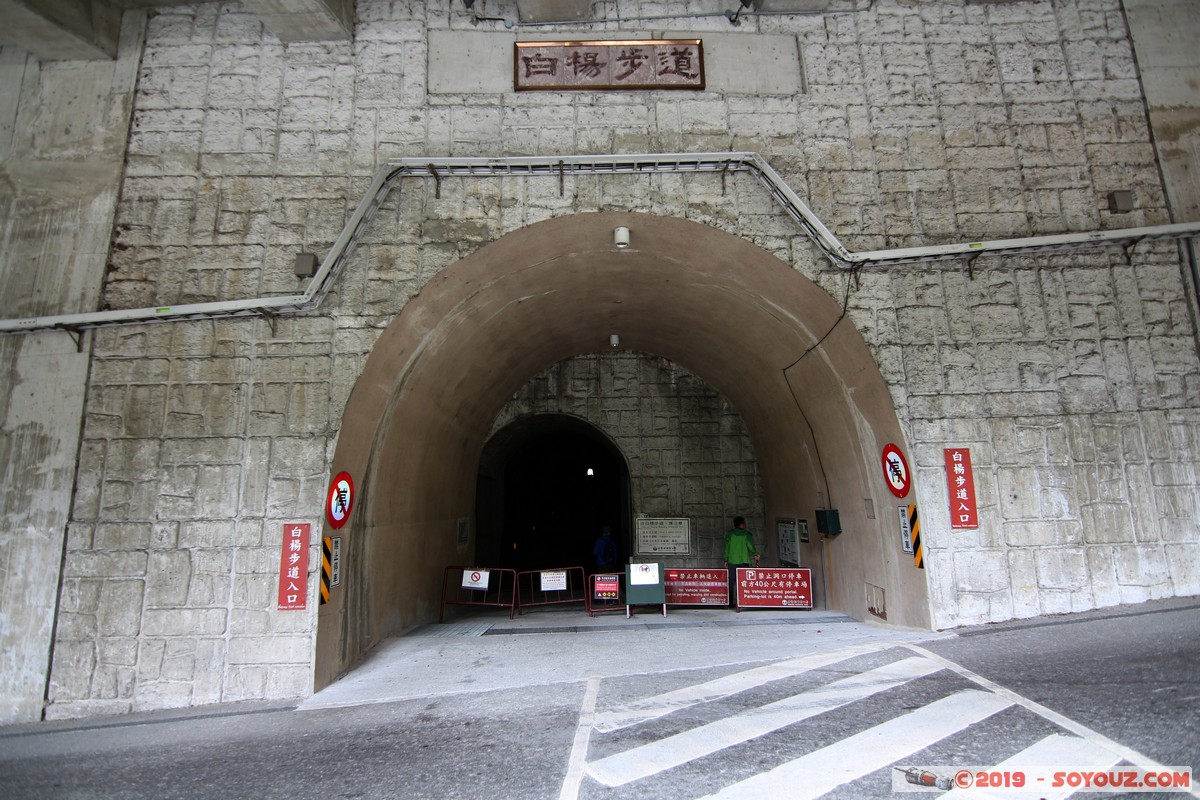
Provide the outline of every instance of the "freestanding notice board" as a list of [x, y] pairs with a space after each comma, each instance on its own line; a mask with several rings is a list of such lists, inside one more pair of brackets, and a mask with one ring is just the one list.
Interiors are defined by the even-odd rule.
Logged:
[[665, 566], [660, 563], [631, 563], [626, 566], [626, 603], [627, 619], [631, 615], [633, 605], [661, 605], [662, 616], [666, 616]]
[[729, 605], [728, 569], [674, 568], [667, 568], [665, 572], [666, 604], [671, 605], [697, 605], [725, 607]]
[[810, 569], [805, 568], [738, 568], [736, 592], [738, 608], [792, 608], [811, 609], [813, 605]]

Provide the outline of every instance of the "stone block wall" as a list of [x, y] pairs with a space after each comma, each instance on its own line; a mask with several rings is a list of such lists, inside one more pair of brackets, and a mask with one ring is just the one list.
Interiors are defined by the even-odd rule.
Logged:
[[[616, 208], [683, 217], [739, 235], [774, 254], [848, 305], [892, 392], [917, 474], [934, 620], [939, 628], [1200, 591], [1196, 465], [1200, 410], [1193, 310], [1174, 245], [1020, 256], [866, 271], [852, 278], [822, 261], [793, 223], [748, 176], [660, 175], [550, 178], [404, 180], [371, 223], [333, 293], [316, 313], [294, 318], [149, 325], [98, 331], [92, 348], [76, 495], [69, 528], [48, 715], [66, 716], [247, 698], [296, 697], [309, 689], [315, 613], [274, 611], [274, 565], [284, 522], [319, 519], [332, 450], [349, 391], [379, 332], [436, 273], [506, 232], [555, 216]], [[1124, 17], [1119, 0], [1064, 0], [994, 4], [881, 0], [858, 14], [747, 18], [734, 33], [723, 18], [694, 21], [699, 37], [781, 35], [797, 41], [805, 78], [791, 95], [735, 91], [631, 93], [437, 93], [430, 90], [431, 32], [480, 32], [464, 9], [360, 0], [354, 42], [282, 45], [236, 3], [166, 7], [148, 21], [103, 302], [117, 308], [296, 293], [291, 263], [297, 251], [326, 252], [381, 161], [392, 156], [744, 150], [760, 151], [850, 249], [869, 249], [1169, 222]], [[950, 532], [940, 450], [949, 445], [972, 447], [982, 524], [976, 531]], [[646, 510], [673, 509], [679, 496], [646, 473]], [[1112, 215], [1103, 198], [1118, 188], [1134, 191], [1135, 211]]]
[[744, 516], [760, 548], [766, 548], [767, 529], [763, 493], [753, 444], [738, 413], [723, 396], [686, 370], [665, 358], [630, 352], [581, 355], [559, 363], [534, 376], [500, 411], [492, 433], [529, 414], [566, 414], [590, 422], [620, 449], [629, 470], [634, 516], [689, 518], [693, 548], [690, 556], [664, 559], [668, 566], [721, 567], [725, 535], [736, 515]]
[[[1129, 253], [1098, 253], [1056, 269], [1011, 258], [985, 267], [973, 278], [958, 272], [924, 272], [918, 286], [932, 301], [909, 295], [908, 313], [920, 318], [922, 331], [911, 335], [899, 324], [900, 339], [917, 339], [898, 352], [893, 393], [910, 427], [925, 530], [939, 532], [927, 541], [936, 624], [950, 625], [1065, 612], [1200, 592], [1199, 507], [1196, 502], [1197, 378], [1193, 331], [1180, 283], [1176, 247], [1153, 245]], [[970, 446], [982, 521], [978, 530], [951, 530], [942, 447]]]
[[278, 321], [273, 332], [265, 321], [207, 322], [102, 330], [96, 335], [77, 491], [68, 538], [49, 718], [255, 699], [302, 696], [311, 690], [311, 646], [316, 614], [314, 581], [309, 580], [309, 611], [276, 610], [279, 550], [286, 522], [319, 520], [336, 422], [331, 416], [331, 365], [337, 360], [328, 319]]

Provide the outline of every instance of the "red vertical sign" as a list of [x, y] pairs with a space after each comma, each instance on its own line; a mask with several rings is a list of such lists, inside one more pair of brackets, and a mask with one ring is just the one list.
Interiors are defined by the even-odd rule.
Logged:
[[946, 448], [944, 452], [950, 503], [951, 527], [957, 529], [971, 529], [978, 528], [977, 502], [969, 449], [970, 448]]
[[279, 580], [278, 609], [283, 610], [305, 609], [307, 597], [307, 580], [310, 533], [311, 523], [290, 523], [284, 525]]

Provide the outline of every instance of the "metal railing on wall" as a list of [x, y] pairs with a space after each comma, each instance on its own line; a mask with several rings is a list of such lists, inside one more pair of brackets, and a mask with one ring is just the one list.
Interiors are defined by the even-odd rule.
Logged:
[[1127, 247], [1153, 239], [1189, 239], [1200, 236], [1200, 221], [1173, 224], [859, 252], [850, 252], [761, 155], [750, 152], [696, 153], [577, 155], [534, 157], [402, 158], [389, 160], [375, 172], [370, 185], [302, 294], [281, 295], [256, 298], [0, 320], [0, 334], [62, 330], [75, 331], [105, 326], [248, 316], [271, 317], [306, 312], [317, 308], [334, 285], [364, 230], [400, 179], [408, 177], [433, 180], [438, 196], [444, 178], [539, 177], [557, 178], [561, 193], [567, 175], [631, 175], [665, 173], [695, 173], [752, 174], [832, 264], [845, 269], [957, 259], [971, 263], [980, 256], [1030, 253], [1117, 245]]

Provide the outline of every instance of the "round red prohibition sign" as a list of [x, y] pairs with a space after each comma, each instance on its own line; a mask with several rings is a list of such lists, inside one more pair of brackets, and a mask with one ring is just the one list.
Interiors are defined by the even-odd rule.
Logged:
[[354, 498], [354, 487], [352, 478], [349, 473], [342, 471], [335, 477], [330, 487], [326, 504], [327, 518], [332, 528], [339, 529], [344, 526], [349, 518], [352, 509]]
[[898, 498], [903, 498], [908, 494], [911, 482], [911, 473], [904, 455], [896, 445], [889, 443], [884, 447], [882, 455], [882, 463], [885, 479], [891, 492]]

